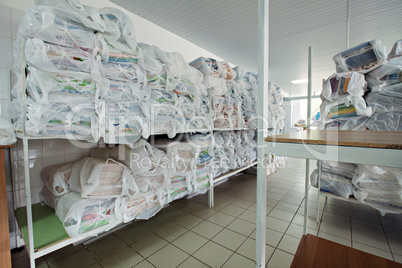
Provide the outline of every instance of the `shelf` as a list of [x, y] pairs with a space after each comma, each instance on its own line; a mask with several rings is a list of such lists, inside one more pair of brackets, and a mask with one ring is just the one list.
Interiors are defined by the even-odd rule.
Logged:
[[[25, 138], [30, 140], [34, 140], [51, 139], [69, 139], [65, 136], [32, 136], [24, 134], [25, 133], [16, 132], [16, 137], [20, 139], [24, 139]], [[85, 136], [73, 135], [76, 140], [83, 141], [87, 141], [87, 138], [89, 137]]]
[[355, 197], [352, 196], [347, 199], [346, 198], [333, 193], [328, 192], [323, 190], [321, 190], [320, 193], [321, 196], [323, 196], [332, 198], [342, 200], [348, 202], [350, 202], [362, 204], [362, 203], [358, 201]]
[[214, 185], [219, 182], [236, 174], [253, 166], [257, 164], [257, 161], [256, 161], [251, 164], [234, 170], [232, 170], [226, 173], [215, 178], [214, 177], [213, 183], [214, 181]]

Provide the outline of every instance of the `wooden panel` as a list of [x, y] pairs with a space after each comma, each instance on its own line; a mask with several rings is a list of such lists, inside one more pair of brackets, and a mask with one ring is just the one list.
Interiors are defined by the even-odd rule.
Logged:
[[381, 148], [382, 149], [402, 149], [402, 132], [384, 131], [350, 131], [344, 130], [340, 131], [334, 130], [307, 130], [303, 131], [267, 137], [265, 141], [272, 142], [295, 143], [326, 145], [348, 146], [355, 147]]
[[351, 248], [337, 243], [308, 234], [303, 236], [300, 242], [291, 266], [293, 268], [324, 267], [330, 268], [331, 267], [340, 267], [345, 268], [349, 267], [358, 268], [376, 268], [380, 267], [385, 268], [398, 267], [402, 267], [402, 264], [397, 263], [356, 249]]
[[2, 146], [0, 149], [0, 267], [11, 268], [11, 258], [9, 238], [9, 229], [8, 220], [7, 203], [6, 180], [5, 167], [4, 150]]

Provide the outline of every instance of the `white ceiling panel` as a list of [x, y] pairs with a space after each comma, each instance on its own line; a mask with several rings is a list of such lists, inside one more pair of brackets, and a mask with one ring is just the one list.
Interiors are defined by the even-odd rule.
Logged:
[[[347, 43], [347, 18], [348, 0], [271, 0], [269, 8], [269, 51], [270, 55], [269, 80], [281, 86], [283, 90], [293, 96], [306, 95], [307, 89], [307, 84], [297, 85], [290, 84], [291, 80], [307, 78], [307, 58], [309, 46], [313, 46], [313, 91], [320, 93], [322, 80], [336, 71], [332, 56], [346, 49]], [[110, 0], [129, 11], [150, 21], [225, 59], [236, 65], [240, 65], [251, 71], [257, 71], [258, 65], [258, 2], [254, 0], [143, 0]], [[350, 0], [350, 35], [349, 42], [351, 47], [378, 37], [387, 47], [387, 53], [397, 39], [402, 39], [402, 0]]]

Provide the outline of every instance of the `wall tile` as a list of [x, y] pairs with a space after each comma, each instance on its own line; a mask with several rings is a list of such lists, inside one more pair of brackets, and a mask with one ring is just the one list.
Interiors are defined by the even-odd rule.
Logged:
[[8, 219], [9, 221], [13, 221], [15, 216], [14, 215], [13, 201], [13, 197], [12, 192], [8, 192], [7, 195], [7, 203], [8, 215]]
[[[39, 194], [42, 189], [43, 189], [43, 186], [40, 186], [36, 187], [32, 187], [31, 190], [31, 198], [32, 204], [38, 203], [40, 202], [40, 198]], [[24, 189], [20, 191], [21, 195], [21, 206], [26, 206], [25, 191], [25, 189]]]
[[[29, 161], [30, 169], [30, 181], [31, 187], [42, 186], [43, 186], [43, 183], [41, 179], [40, 173], [43, 168], [43, 160], [42, 158], [38, 158], [36, 159], [32, 159]], [[14, 178], [17, 178], [16, 183], [16, 185], [20, 184], [19, 185], [19, 189], [25, 189], [25, 180], [24, 165], [24, 161], [15, 161], [18, 167], [18, 176], [14, 176]], [[17, 187], [18, 190], [18, 186], [15, 187]]]
[[5, 100], [10, 100], [10, 88], [11, 84], [10, 83], [10, 75], [11, 73], [9, 69], [1, 69], [0, 67], [0, 99]]
[[81, 142], [72, 142], [68, 140], [65, 140], [65, 153], [66, 155], [73, 154], [79, 154], [79, 153], [83, 154], [84, 149], [82, 148], [86, 145], [85, 144], [81, 144]]
[[9, 101], [7, 100], [0, 100], [0, 118], [8, 121], [9, 119], [8, 111]]
[[11, 21], [10, 15], [11, 17], [11, 9], [8, 7], [0, 4], [0, 25], [2, 25], [2, 27], [0, 27], [0, 35], [4, 37], [11, 38], [11, 29], [10, 25]]
[[17, 37], [18, 28], [22, 18], [25, 12], [15, 9], [11, 9], [11, 38], [16, 39]]
[[64, 158], [65, 163], [77, 162], [78, 161], [84, 158], [84, 157], [83, 153], [79, 154], [75, 154], [65, 155], [65, 160]]
[[64, 140], [62, 139], [45, 139], [47, 140], [43, 140], [43, 156], [45, 157], [60, 156], [64, 156], [65, 152], [64, 147]]
[[[2, 51], [2, 59], [0, 62], [0, 68], [4, 68], [11, 69], [12, 67], [12, 50], [11, 39], [9, 38], [4, 37], [0, 36], [0, 51]], [[0, 28], [4, 28], [2, 27], [0, 27]]]
[[64, 156], [58, 156], [56, 157], [47, 157], [43, 158], [44, 162], [44, 167], [46, 167], [59, 164], [64, 163], [65, 163], [64, 158]]
[[[29, 159], [40, 158], [43, 156], [42, 147], [42, 140], [29, 140], [28, 145], [29, 143], [28, 153]], [[13, 155], [14, 159], [19, 161], [23, 160], [24, 155], [23, 148], [23, 142], [21, 139], [17, 139], [17, 146], [16, 144], [17, 150], [18, 158], [14, 158], [16, 157]]]
[[9, 162], [5, 162], [5, 166], [6, 180], [6, 190], [7, 192], [11, 192], [12, 190], [12, 178], [11, 167], [11, 163]]

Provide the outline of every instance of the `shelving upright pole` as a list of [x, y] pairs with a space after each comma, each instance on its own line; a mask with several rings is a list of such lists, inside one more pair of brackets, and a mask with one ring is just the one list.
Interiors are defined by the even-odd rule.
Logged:
[[257, 208], [256, 231], [256, 267], [265, 267], [266, 260], [265, 259], [266, 222], [266, 208], [267, 186], [267, 171], [266, 167], [267, 161], [266, 148], [264, 140], [267, 135], [268, 123], [267, 125], [268, 107], [268, 50], [269, 8], [269, 0], [259, 0], [258, 3], [258, 72], [258, 87], [257, 114], [258, 118], [257, 141], [257, 192]]

